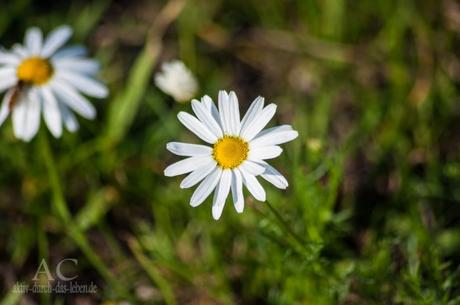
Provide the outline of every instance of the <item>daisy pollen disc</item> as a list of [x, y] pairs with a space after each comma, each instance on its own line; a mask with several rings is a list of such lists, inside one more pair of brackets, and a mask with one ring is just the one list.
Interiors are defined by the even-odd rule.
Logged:
[[19, 65], [17, 69], [17, 76], [19, 80], [29, 84], [37, 85], [41, 85], [47, 82], [52, 77], [54, 70], [52, 66], [48, 60], [44, 58], [40, 57], [31, 57], [22, 61]]
[[218, 140], [213, 146], [213, 157], [221, 168], [228, 169], [232, 169], [237, 167], [247, 159], [249, 150], [249, 144], [240, 137], [226, 135]]

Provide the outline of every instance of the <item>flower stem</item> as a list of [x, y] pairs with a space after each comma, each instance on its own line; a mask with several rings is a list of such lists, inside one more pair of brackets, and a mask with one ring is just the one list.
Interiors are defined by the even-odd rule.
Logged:
[[168, 282], [157, 269], [153, 262], [144, 254], [138, 241], [131, 237], [128, 241], [128, 245], [130, 248], [136, 259], [140, 264], [148, 275], [152, 281], [160, 290], [167, 305], [177, 305], [172, 287]]
[[310, 244], [305, 240], [293, 230], [289, 224], [281, 215], [270, 203], [271, 202], [267, 201], [265, 203], [268, 207], [271, 213], [273, 214], [283, 230], [286, 233], [291, 236], [300, 247], [310, 253], [311, 249], [306, 245]]
[[64, 196], [57, 168], [50, 147], [46, 132], [41, 132], [39, 136], [39, 145], [47, 170], [50, 185], [52, 193], [52, 203], [55, 214], [56, 213], [67, 233], [73, 240], [90, 262], [97, 270], [102, 277], [122, 295], [128, 297], [128, 294], [121, 284], [111, 273], [100, 257], [95, 253], [86, 237], [75, 223], [67, 206]]
[[[48, 261], [49, 257], [48, 248], [48, 243], [47, 234], [45, 230], [43, 228], [43, 222], [44, 220], [43, 211], [40, 211], [40, 215], [38, 215], [37, 227], [38, 227], [37, 233], [38, 255], [38, 264], [40, 264], [42, 260]], [[40, 304], [45, 305], [50, 305], [51, 301], [50, 294], [45, 292], [46, 293], [40, 293]], [[47, 284], [50, 285], [49, 281]]]

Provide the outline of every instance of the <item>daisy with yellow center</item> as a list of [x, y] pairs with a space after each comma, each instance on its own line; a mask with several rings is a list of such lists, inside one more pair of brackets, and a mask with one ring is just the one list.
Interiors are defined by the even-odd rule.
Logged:
[[36, 134], [40, 125], [40, 116], [42, 112], [45, 123], [53, 136], [60, 137], [62, 133], [62, 125], [72, 132], [78, 129], [78, 123], [73, 111], [88, 119], [93, 119], [96, 113], [93, 105], [83, 95], [101, 98], [107, 97], [108, 91], [103, 84], [96, 80], [95, 76], [99, 70], [99, 64], [95, 61], [85, 58], [85, 50], [82, 46], [64, 47], [64, 45], [72, 35], [72, 29], [67, 26], [62, 26], [52, 31], [44, 40], [41, 30], [37, 28], [30, 28], [26, 33], [23, 45], [15, 44], [11, 51], [0, 51], [0, 93], [6, 91], [0, 109], [0, 126], [12, 112], [13, 129], [16, 137], [25, 141], [30, 141]]
[[180, 188], [189, 188], [199, 184], [191, 197], [190, 204], [195, 207], [203, 203], [214, 190], [212, 213], [214, 219], [219, 219], [230, 191], [236, 211], [242, 213], [244, 205], [243, 185], [247, 188], [254, 198], [260, 201], [265, 201], [266, 193], [256, 177], [259, 176], [281, 189], [287, 188], [288, 182], [278, 171], [268, 164], [265, 160], [274, 158], [280, 155], [282, 150], [278, 145], [295, 139], [299, 134], [288, 125], [279, 126], [263, 130], [276, 112], [276, 105], [272, 104], [264, 107], [264, 98], [258, 97], [254, 101], [241, 121], [238, 100], [234, 92], [219, 91], [218, 110], [210, 96], [204, 96], [200, 101], [192, 100], [192, 108], [196, 116], [181, 111], [177, 116], [183, 125], [211, 146], [196, 144], [173, 142], [167, 144], [167, 149], [176, 155], [189, 157], [166, 167], [164, 174], [168, 176], [175, 176], [189, 173], [180, 184]]

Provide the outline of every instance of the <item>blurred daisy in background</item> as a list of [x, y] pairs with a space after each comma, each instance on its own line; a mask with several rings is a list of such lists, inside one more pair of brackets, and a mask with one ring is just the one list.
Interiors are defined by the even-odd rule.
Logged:
[[175, 176], [190, 173], [180, 184], [180, 188], [189, 188], [200, 183], [191, 197], [190, 204], [195, 207], [201, 204], [215, 189], [212, 207], [212, 214], [215, 220], [220, 218], [227, 198], [231, 190], [234, 206], [237, 212], [241, 213], [244, 207], [243, 184], [247, 188], [254, 198], [260, 201], [265, 201], [266, 193], [256, 177], [260, 176], [280, 189], [286, 189], [289, 183], [279, 172], [265, 161], [279, 156], [283, 151], [278, 145], [295, 139], [299, 134], [289, 125], [284, 125], [262, 130], [276, 113], [276, 104], [270, 104], [264, 107], [264, 98], [258, 97], [254, 101], [241, 121], [238, 100], [235, 92], [220, 91], [218, 98], [218, 109], [209, 96], [204, 96], [200, 101], [192, 99], [192, 109], [197, 117], [185, 112], [179, 112], [178, 118], [181, 123], [201, 139], [212, 146], [204, 145], [173, 142], [167, 144], [167, 149], [173, 153], [187, 158], [168, 166], [163, 173], [167, 176]]
[[192, 73], [185, 65], [182, 61], [174, 60], [174, 61], [163, 63], [161, 67], [161, 71], [155, 75], [155, 85], [165, 93], [173, 97], [178, 102], [188, 102], [195, 96], [198, 90], [198, 82]]
[[0, 109], [0, 125], [3, 124], [10, 112], [12, 112], [13, 129], [16, 137], [25, 141], [30, 141], [36, 134], [40, 125], [40, 113], [43, 113], [44, 121], [55, 138], [61, 137], [63, 124], [71, 133], [78, 129], [79, 125], [72, 111], [88, 119], [94, 119], [96, 115], [95, 108], [83, 95], [101, 98], [107, 97], [108, 93], [107, 87], [94, 78], [100, 68], [98, 62], [85, 58], [86, 50], [80, 46], [63, 47], [72, 35], [72, 29], [67, 26], [62, 26], [52, 31], [44, 40], [41, 30], [35, 27], [27, 29], [23, 46], [19, 44], [14, 45], [11, 51], [0, 51], [0, 93], [6, 91]]

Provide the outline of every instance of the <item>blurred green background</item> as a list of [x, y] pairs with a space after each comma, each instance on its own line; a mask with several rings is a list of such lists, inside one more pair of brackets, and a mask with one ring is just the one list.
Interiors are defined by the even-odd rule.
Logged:
[[[460, 3], [454, 0], [430, 1], [261, 0], [83, 1], [46, 1], [16, 0], [2, 2], [0, 9], [0, 44], [8, 48], [15, 42], [22, 42], [26, 28], [39, 25], [46, 33], [62, 23], [75, 27], [72, 42], [87, 44], [91, 54], [102, 63], [101, 77], [112, 91], [109, 99], [95, 102], [99, 116], [94, 122], [79, 118], [81, 129], [75, 134], [66, 133], [57, 141], [45, 130], [29, 144], [14, 139], [10, 119], [0, 130], [0, 304], [101, 304], [237, 304], [460, 304], [459, 266], [460, 260]], [[218, 89], [236, 90], [243, 112], [258, 94], [279, 105], [275, 123], [291, 124], [301, 133], [297, 140], [284, 146], [284, 155], [272, 163], [287, 176], [291, 186], [284, 192], [265, 184], [268, 200], [304, 243], [291, 238], [266, 204], [254, 201], [247, 193], [245, 213], [238, 215], [228, 201], [220, 222], [212, 220], [209, 200], [195, 210], [188, 205], [192, 190], [179, 190], [179, 178], [163, 178], [163, 168], [179, 159], [166, 151], [165, 144], [173, 140], [196, 142], [193, 135], [180, 126], [175, 114], [180, 111], [191, 111], [189, 103], [179, 104], [153, 86], [153, 76], [163, 61], [180, 58], [198, 77], [201, 95], [208, 94], [216, 100]], [[97, 283], [97, 294], [19, 294], [12, 289], [18, 280], [30, 284], [42, 257], [52, 266], [69, 257], [78, 259], [75, 273], [80, 283]], [[68, 205], [71, 216], [56, 210], [56, 202]]]

